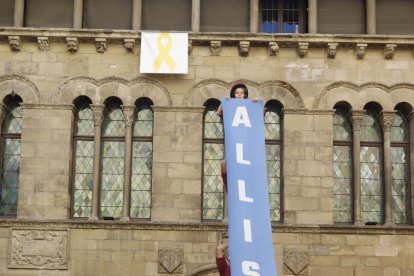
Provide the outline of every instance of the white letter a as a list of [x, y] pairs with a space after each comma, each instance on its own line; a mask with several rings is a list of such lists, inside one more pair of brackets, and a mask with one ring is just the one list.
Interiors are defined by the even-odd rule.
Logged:
[[236, 111], [235, 114], [232, 125], [233, 127], [237, 127], [241, 124], [243, 124], [247, 127], [250, 127], [251, 129], [251, 125], [246, 107], [244, 106], [238, 106]]

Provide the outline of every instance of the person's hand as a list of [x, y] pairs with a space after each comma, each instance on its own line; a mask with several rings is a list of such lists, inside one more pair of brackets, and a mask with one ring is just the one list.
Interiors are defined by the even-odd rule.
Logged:
[[259, 101], [261, 99], [257, 98], [252, 99], [252, 103], [253, 101], [254, 103]]
[[230, 100], [230, 97], [229, 96], [225, 96], [226, 101], [227, 100]]
[[224, 251], [228, 248], [228, 244], [223, 244], [225, 243], [221, 242], [217, 244], [216, 249], [216, 258], [220, 258], [224, 256]]

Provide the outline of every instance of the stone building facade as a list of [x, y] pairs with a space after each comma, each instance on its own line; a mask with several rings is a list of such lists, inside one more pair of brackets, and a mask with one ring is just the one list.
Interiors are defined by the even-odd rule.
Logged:
[[[412, 118], [414, 102], [414, 22], [404, 12], [414, 11], [411, 1], [368, 0], [364, 1], [298, 1], [302, 14], [294, 25], [297, 33], [263, 32], [268, 26], [276, 26], [276, 21], [264, 21], [264, 1], [247, 0], [234, 12], [242, 18], [240, 25], [229, 24], [236, 32], [216, 30], [216, 23], [227, 19], [210, 17], [215, 6], [199, 0], [186, 1], [187, 23], [174, 22], [176, 30], [189, 32], [189, 73], [183, 75], [139, 74], [141, 29], [162, 28], [147, 15], [162, 2], [141, 0], [124, 1], [130, 5], [129, 29], [119, 27], [108, 30], [92, 10], [94, 1], [66, 1], [71, 8], [70, 26], [41, 26], [46, 23], [34, 16], [40, 12], [31, 1], [4, 1], [3, 12], [9, 8], [13, 12], [2, 16], [0, 38], [1, 197], [0, 206], [0, 275], [59, 275], [76, 276], [109, 275], [217, 275], [214, 256], [215, 245], [227, 234], [226, 203], [217, 164], [223, 156], [221, 124], [215, 114], [219, 101], [239, 79], [248, 85], [250, 98], [263, 98], [267, 108], [265, 115], [267, 137], [269, 190], [274, 248], [279, 275], [414, 276], [414, 164], [414, 122]], [[363, 2], [362, 19], [358, 24], [332, 24], [328, 5], [337, 5], [335, 15], [345, 2], [356, 8]], [[383, 12], [388, 9], [401, 14], [401, 20], [388, 22]], [[335, 28], [343, 30], [345, 34], [334, 34]], [[42, 0], [47, 7], [55, 1]], [[85, 13], [93, 19], [85, 21]]]

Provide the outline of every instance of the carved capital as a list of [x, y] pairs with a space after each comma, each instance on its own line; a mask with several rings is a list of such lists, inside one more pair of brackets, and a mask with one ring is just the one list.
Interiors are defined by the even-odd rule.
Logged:
[[192, 50], [193, 46], [192, 40], [188, 40], [188, 54], [190, 54]]
[[338, 43], [328, 43], [327, 52], [327, 57], [330, 58], [335, 58], [337, 50]]
[[102, 126], [103, 118], [103, 113], [105, 106], [103, 105], [92, 105], [94, 104], [90, 105], [92, 112], [94, 124], [96, 126]]
[[180, 274], [184, 273], [184, 253], [183, 249], [177, 248], [167, 248], [163, 249], [161, 248], [158, 252], [158, 273], [175, 274]]
[[352, 126], [354, 131], [359, 131], [360, 129], [361, 122], [363, 118], [364, 114], [365, 116], [365, 111], [361, 110], [352, 110], [351, 112]]
[[287, 275], [304, 276], [308, 276], [309, 274], [309, 259], [308, 254], [307, 252], [299, 251], [285, 251], [284, 249], [283, 260], [283, 269], [285, 274]]
[[124, 39], [124, 47], [126, 48], [127, 52], [133, 53], [134, 51], [135, 43], [135, 39]]
[[309, 43], [305, 42], [300, 42], [298, 43], [298, 47], [297, 49], [299, 57], [303, 58], [304, 57], [307, 55], [308, 51]]
[[67, 37], [66, 39], [66, 43], [68, 51], [71, 52], [76, 52], [78, 49], [78, 39], [75, 37]]
[[133, 122], [134, 120], [134, 116], [135, 106], [131, 105], [125, 106], [127, 105], [121, 105], [122, 111], [123, 109], [124, 119], [127, 127], [132, 127]]
[[249, 51], [250, 43], [249, 41], [240, 41], [239, 44], [239, 52], [240, 56], [247, 56], [249, 55]]
[[20, 38], [19, 36], [9, 36], [8, 38], [10, 49], [13, 51], [20, 51], [21, 47], [21, 43]]
[[394, 116], [396, 112], [394, 111], [382, 111], [381, 114], [381, 121], [383, 132], [390, 132], [391, 130], [392, 124], [394, 117]]
[[277, 43], [275, 42], [269, 42], [268, 48], [269, 56], [276, 56], [279, 50], [279, 47]]
[[221, 50], [221, 41], [210, 41], [210, 51], [211, 55], [216, 56], [218, 56]]
[[365, 55], [367, 47], [367, 44], [363, 44], [360, 43], [356, 44], [355, 53], [356, 58], [359, 59], [363, 59]]
[[44, 51], [49, 51], [50, 49], [50, 47], [48, 37], [37, 37], [38, 46], [39, 50]]
[[107, 42], [105, 38], [95, 38], [95, 43], [97, 52], [100, 53], [104, 53], [106, 51], [107, 47]]
[[384, 50], [384, 58], [387, 59], [392, 59], [394, 56], [397, 45], [395, 44], [386, 44]]

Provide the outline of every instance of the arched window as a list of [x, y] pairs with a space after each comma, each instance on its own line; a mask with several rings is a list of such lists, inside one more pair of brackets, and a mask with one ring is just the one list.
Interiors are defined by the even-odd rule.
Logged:
[[265, 129], [266, 157], [268, 182], [269, 198], [270, 212], [272, 221], [281, 221], [281, 196], [282, 180], [281, 169], [282, 143], [282, 124], [281, 107], [279, 103], [275, 101], [266, 102], [264, 119]]
[[0, 215], [9, 216], [16, 216], [17, 214], [18, 195], [19, 183], [20, 159], [21, 140], [22, 118], [22, 108], [20, 104], [23, 100], [18, 96], [10, 97], [5, 98], [4, 102], [5, 104], [5, 112], [4, 120], [1, 127], [1, 145], [0, 149], [1, 155], [0, 172], [1, 170], [0, 185]]
[[353, 193], [352, 168], [352, 126], [350, 118], [350, 109], [340, 106], [336, 108], [333, 118], [333, 173], [334, 183], [333, 187], [334, 217], [334, 222], [350, 223], [353, 219], [352, 215], [353, 211], [352, 198]]
[[92, 204], [93, 174], [94, 139], [94, 125], [91, 108], [90, 109], [91, 100], [85, 97], [80, 97], [75, 102], [76, 113], [75, 116], [74, 139], [74, 163], [73, 170], [74, 168], [73, 176], [74, 174], [72, 205], [73, 206], [72, 213], [73, 217], [82, 217], [86, 218], [90, 216], [91, 212]]
[[218, 100], [212, 99], [205, 102], [205, 110], [203, 118], [203, 213], [202, 218], [208, 220], [219, 220], [223, 219], [224, 213], [224, 193], [223, 184], [221, 176], [220, 162], [224, 157], [224, 137], [223, 126], [220, 118], [216, 113], [220, 103]]
[[391, 186], [392, 196], [392, 206], [393, 222], [399, 224], [405, 224], [409, 223], [409, 194], [410, 190], [409, 185], [409, 142], [409, 129], [408, 120], [402, 109], [398, 109], [393, 119], [391, 130], [391, 178], [392, 182]]
[[100, 213], [102, 217], [109, 217], [118, 218], [122, 217], [123, 197], [124, 171], [125, 141], [125, 123], [120, 100], [116, 98], [109, 98], [105, 104], [104, 118], [102, 128], [101, 167], [100, 200]]
[[151, 108], [152, 102], [146, 98], [142, 98], [137, 101], [136, 106], [136, 111], [134, 115], [132, 146], [132, 163], [131, 186], [131, 199], [130, 218], [150, 218], [151, 212], [151, 189], [152, 177], [153, 129], [153, 112]]
[[361, 218], [364, 223], [383, 223], [383, 139], [382, 130], [380, 124], [380, 114], [375, 108], [367, 108], [361, 122], [361, 128], [360, 133], [361, 137], [360, 158], [361, 188]]

